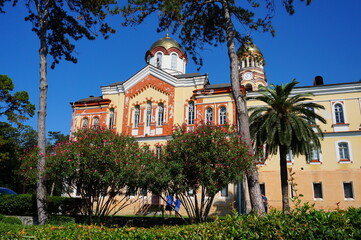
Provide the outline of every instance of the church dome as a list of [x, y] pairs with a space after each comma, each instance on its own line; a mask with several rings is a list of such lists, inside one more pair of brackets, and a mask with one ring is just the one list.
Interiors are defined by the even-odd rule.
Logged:
[[163, 47], [167, 51], [172, 48], [176, 48], [177, 49], [183, 54], [185, 53], [184, 51], [178, 42], [172, 38], [167, 34], [166, 37], [164, 37], [160, 39], [153, 43], [149, 50], [151, 53], [155, 48], [159, 47]]
[[238, 57], [243, 57], [248, 55], [263, 56], [261, 51], [260, 50], [254, 43], [250, 42], [246, 42], [241, 46], [237, 52]]
[[157, 67], [173, 75], [184, 74], [186, 66], [188, 60], [187, 55], [183, 49], [177, 41], [173, 39], [167, 34], [166, 36], [154, 42], [147, 52], [146, 51], [145, 57], [146, 63]]

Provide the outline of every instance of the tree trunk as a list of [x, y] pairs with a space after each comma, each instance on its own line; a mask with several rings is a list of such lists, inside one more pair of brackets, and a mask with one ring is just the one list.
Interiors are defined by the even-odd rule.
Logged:
[[289, 213], [290, 208], [289, 204], [288, 191], [288, 181], [287, 162], [287, 158], [286, 158], [288, 150], [286, 146], [280, 146], [280, 170], [281, 182], [282, 202], [282, 209], [287, 213]]
[[[232, 92], [236, 107], [236, 111], [238, 130], [239, 133], [247, 144], [249, 153], [253, 155], [253, 150], [251, 142], [249, 127], [249, 123], [246, 102], [245, 98], [245, 94], [242, 94], [240, 87], [239, 72], [239, 66], [235, 48], [234, 37], [234, 27], [232, 22], [227, 0], [223, 0], [222, 3], [224, 14], [225, 19], [227, 19], [226, 28], [226, 36], [227, 40], [228, 54], [230, 61], [230, 76], [231, 80]], [[258, 178], [258, 173], [254, 160], [253, 163], [249, 169], [246, 172], [248, 183], [250, 198], [253, 210], [255, 212], [259, 214], [265, 212], [264, 206], [262, 202], [262, 198]]]
[[38, 220], [40, 225], [45, 224], [48, 218], [47, 207], [47, 203], [45, 182], [45, 178], [44, 174], [46, 159], [46, 117], [47, 95], [48, 86], [47, 81], [47, 56], [48, 52], [46, 40], [46, 31], [47, 23], [46, 19], [47, 15], [47, 12], [43, 10], [39, 3], [37, 6], [38, 11], [38, 15], [40, 26], [40, 30], [39, 34], [40, 44], [39, 54], [40, 58], [40, 84], [39, 88], [40, 92], [39, 100], [38, 121], [38, 137], [39, 157], [37, 167], [38, 172], [37, 185], [37, 204]]

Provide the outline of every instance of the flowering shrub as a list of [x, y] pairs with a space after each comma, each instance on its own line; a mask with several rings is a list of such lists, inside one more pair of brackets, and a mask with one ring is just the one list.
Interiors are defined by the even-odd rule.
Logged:
[[145, 185], [141, 178], [144, 170], [144, 160], [154, 158], [153, 154], [149, 151], [145, 151], [139, 145], [134, 138], [128, 136], [115, 134], [108, 129], [96, 128], [94, 129], [82, 129], [76, 132], [72, 140], [57, 145], [54, 149], [53, 154], [48, 157], [47, 173], [52, 177], [63, 183], [64, 190], [69, 194], [75, 191], [84, 199], [85, 203], [84, 213], [89, 216], [91, 221], [93, 215], [100, 216], [105, 215], [114, 214], [129, 204], [127, 193], [134, 192], [141, 187]]
[[[230, 183], [241, 179], [242, 174], [249, 165], [251, 161], [251, 157], [248, 153], [246, 145], [232, 127], [226, 126], [216, 126], [209, 124], [200, 124], [192, 130], [188, 130], [185, 125], [177, 127], [174, 131], [172, 140], [168, 141], [165, 151], [165, 158], [170, 170], [172, 181], [169, 187], [170, 192], [176, 192], [180, 197], [189, 217], [199, 222], [206, 220], [215, 195], [218, 192], [224, 187]], [[189, 191], [193, 191], [194, 196], [189, 196]]]

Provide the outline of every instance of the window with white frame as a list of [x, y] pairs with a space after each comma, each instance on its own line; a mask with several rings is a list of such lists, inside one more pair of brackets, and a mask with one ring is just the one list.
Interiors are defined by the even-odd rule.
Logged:
[[322, 184], [322, 182], [314, 182], [313, 184], [314, 198], [317, 199], [323, 199]]
[[334, 109], [335, 119], [336, 124], [345, 123], [344, 113], [344, 109], [342, 104], [341, 103], [337, 103], [334, 105]]
[[151, 101], [147, 101], [146, 114], [146, 126], [149, 127], [151, 123], [152, 111], [152, 105]]
[[226, 124], [226, 118], [227, 112], [226, 107], [222, 106], [221, 108], [220, 106], [219, 113], [219, 124], [223, 125]]
[[319, 149], [314, 146], [315, 145], [311, 143], [311, 149], [309, 157], [309, 162], [312, 163], [320, 163], [321, 159], [320, 158], [320, 149]]
[[93, 123], [92, 124], [93, 128], [97, 128], [99, 125], [99, 118], [98, 117], [94, 117], [93, 119]]
[[352, 182], [343, 182], [344, 196], [345, 199], [353, 199], [354, 197], [353, 189], [353, 185]]
[[213, 109], [210, 107], [209, 106], [206, 110], [206, 123], [212, 123], [213, 121]]
[[159, 103], [158, 106], [158, 126], [159, 126], [163, 125], [164, 121], [164, 105], [163, 103]]
[[349, 142], [347, 141], [341, 141], [337, 143], [338, 155], [338, 160], [341, 162], [347, 162], [351, 160], [350, 155], [350, 149]]
[[89, 124], [89, 122], [88, 118], [83, 118], [82, 123], [82, 128], [88, 128]]
[[114, 119], [115, 121], [114, 112], [114, 108], [111, 108], [109, 111], [109, 129], [113, 129], [112, 128], [114, 125]]
[[171, 68], [172, 70], [176, 70], [177, 66], [177, 54], [176, 53], [172, 53], [171, 56]]
[[162, 53], [158, 52], [156, 56], [156, 66], [159, 68], [163, 67], [162, 66], [162, 55], [163, 57]]
[[138, 105], [136, 105], [134, 111], [134, 126], [135, 128], [139, 127], [140, 117], [140, 106]]
[[228, 197], [228, 185], [227, 185], [223, 187], [221, 191], [221, 196], [224, 197]]
[[195, 108], [194, 103], [195, 102], [191, 101], [188, 104], [188, 124], [194, 124], [195, 114]]

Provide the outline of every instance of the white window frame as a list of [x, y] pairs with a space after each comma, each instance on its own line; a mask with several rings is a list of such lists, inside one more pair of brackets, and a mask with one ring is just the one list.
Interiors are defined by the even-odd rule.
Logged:
[[93, 118], [92, 122], [92, 126], [93, 128], [98, 127], [99, 127], [99, 124], [100, 120], [98, 116], [97, 116]]
[[213, 121], [213, 108], [211, 107], [207, 107], [205, 113], [205, 122], [208, 123], [212, 123]]
[[188, 115], [187, 117], [187, 121], [189, 125], [193, 125], [194, 124], [195, 116], [195, 105], [194, 101], [190, 101], [188, 102], [187, 111]]
[[[351, 181], [343, 181], [343, 182], [342, 186], [343, 184], [344, 199], [347, 200], [354, 200], [355, 194], [354, 196], [354, 191], [353, 182]], [[345, 184], [350, 184], [351, 188], [351, 191], [352, 197], [346, 197], [346, 193]]]
[[155, 66], [159, 68], [163, 68], [162, 67], [163, 53], [161, 52], [157, 52], [156, 55], [156, 62]]
[[[345, 100], [339, 100], [335, 101], [332, 101], [331, 103], [332, 117], [333, 123], [332, 127], [333, 127], [335, 132], [346, 131], [350, 130], [349, 129], [349, 124], [348, 124], [346, 108], [345, 104]], [[338, 103], [339, 104], [342, 106], [343, 112], [343, 116], [344, 122], [342, 123], [337, 123], [336, 118], [336, 112], [335, 107]]]
[[[227, 108], [225, 106], [221, 106], [219, 109], [219, 124], [222, 125], [226, 124], [227, 122]], [[224, 109], [224, 111], [221, 110]]]
[[171, 55], [171, 69], [173, 70], [177, 70], [177, 62], [178, 56], [177, 54], [173, 52]]
[[[352, 151], [351, 142], [347, 140], [340, 140], [335, 142], [335, 147], [336, 151], [337, 161], [339, 163], [352, 163]], [[341, 158], [339, 146], [340, 143], [345, 143], [347, 144], [349, 159]]]
[[[312, 184], [313, 190], [313, 194], [314, 200], [323, 200], [324, 198], [323, 189], [323, 185], [321, 181], [317, 182], [313, 182]], [[315, 184], [320, 184], [321, 188], [321, 197], [316, 197], [315, 194], [316, 193], [315, 190]]]
[[162, 126], [164, 124], [165, 120], [164, 118], [165, 114], [164, 115], [165, 110], [164, 103], [159, 103], [158, 106], [157, 118], [157, 122], [158, 126]]
[[[309, 164], [321, 164], [322, 162], [322, 153], [320, 148], [314, 148], [314, 146], [311, 142], [310, 144], [312, 145], [312, 150], [310, 154], [311, 154], [310, 158], [309, 160]], [[312, 156], [316, 155], [313, 153], [317, 152], [318, 158], [319, 159], [312, 159], [311, 156]]]
[[81, 127], [84, 128], [88, 128], [89, 126], [89, 118], [88, 117], [84, 117], [82, 120]]
[[151, 125], [152, 113], [152, 103], [151, 101], [147, 101], [146, 106], [146, 127], [149, 127]]
[[134, 109], [134, 128], [138, 128], [139, 127], [140, 119], [140, 105], [136, 105]]
[[114, 125], [115, 121], [115, 113], [114, 108], [110, 108], [109, 111], [109, 129], [112, 129]]

